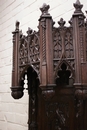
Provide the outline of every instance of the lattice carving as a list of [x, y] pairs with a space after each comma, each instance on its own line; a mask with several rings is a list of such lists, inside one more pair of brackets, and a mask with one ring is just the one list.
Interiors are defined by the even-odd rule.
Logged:
[[75, 69], [74, 66], [74, 54], [73, 39], [73, 34], [72, 36], [73, 30], [71, 24], [70, 27], [66, 27], [64, 26], [65, 22], [65, 21], [62, 20], [64, 19], [60, 20], [58, 23], [60, 24], [60, 27], [56, 28], [53, 29], [53, 38], [54, 52], [54, 70], [55, 72], [58, 65], [60, 62], [61, 61], [65, 60], [66, 61], [69, 63], [73, 70]]
[[20, 56], [19, 54], [19, 59], [20, 63], [19, 61], [20, 66], [28, 64], [28, 59], [29, 61], [28, 56], [28, 43], [25, 37], [26, 36], [22, 36], [20, 43], [19, 52]]
[[[86, 101], [87, 97], [87, 89], [86, 91], [87, 83], [86, 79], [87, 75], [86, 71], [87, 69], [87, 18], [85, 22], [85, 18], [82, 9], [83, 5], [77, 0], [75, 4], [74, 3], [75, 10], [69, 23], [68, 27], [65, 25], [66, 21], [61, 18], [58, 22], [58, 27], [54, 27], [54, 23], [52, 18], [49, 12], [49, 5], [44, 4], [40, 9], [41, 11], [41, 15], [39, 19], [39, 25], [38, 27], [39, 31], [34, 31], [30, 28], [28, 28], [27, 35], [23, 35], [19, 28], [19, 23], [17, 20], [15, 30], [13, 33], [13, 59], [12, 80], [12, 85], [11, 89], [13, 98], [18, 99], [22, 97], [24, 93], [24, 87], [28, 90], [29, 98], [29, 118], [28, 122], [29, 128], [27, 129], [34, 130], [87, 130], [87, 111], [86, 113], [87, 105]], [[25, 75], [27, 75], [27, 83], [26, 81], [27, 89], [25, 86]]]
[[53, 38], [54, 42], [53, 40], [54, 46], [54, 58], [61, 58], [62, 52], [62, 41], [61, 36], [59, 31], [56, 31], [54, 35], [54, 40]]
[[74, 54], [73, 45], [73, 41], [72, 28], [67, 29], [69, 28], [67, 28], [65, 32], [65, 41], [64, 39], [65, 43], [65, 55], [67, 59], [70, 58], [74, 58]]
[[30, 56], [31, 62], [32, 63], [40, 61], [39, 52], [39, 40], [37, 34], [35, 34], [31, 40], [29, 47]]
[[40, 60], [40, 52], [39, 48], [40, 50], [39, 42], [38, 33], [34, 32], [34, 35], [33, 35], [29, 45], [29, 51], [31, 63], [35, 68], [35, 70], [39, 72], [39, 66], [40, 62], [39, 64]]
[[37, 31], [37, 33], [32, 31], [30, 28], [29, 28], [27, 32], [28, 36], [21, 35], [23, 34], [21, 32], [20, 35], [20, 39], [19, 54], [19, 65], [20, 73], [24, 71], [22, 70], [25, 70], [27, 66], [32, 66], [39, 75], [40, 61], [40, 54], [39, 47], [40, 49], [39, 44], [39, 39], [38, 35], [39, 35]]

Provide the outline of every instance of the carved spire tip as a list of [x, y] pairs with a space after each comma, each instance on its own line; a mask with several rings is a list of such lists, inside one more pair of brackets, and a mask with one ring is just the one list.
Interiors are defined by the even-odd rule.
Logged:
[[19, 31], [19, 26], [20, 22], [18, 21], [17, 20], [15, 26], [17, 31], [18, 29]]
[[48, 13], [48, 9], [49, 11], [50, 6], [45, 3], [44, 2], [41, 8], [40, 6], [40, 9], [42, 13], [42, 15], [47, 15]]
[[29, 26], [28, 29], [27, 33], [28, 35], [32, 34], [33, 31]]
[[60, 26], [60, 27], [64, 27], [65, 23], [66, 23], [63, 18], [60, 18], [60, 22], [59, 20], [58, 23]]
[[75, 10], [74, 14], [81, 13], [82, 13], [81, 8], [82, 10], [83, 5], [81, 4], [79, 0], [77, 0], [76, 3], [73, 4], [75, 8]]
[[78, 0], [76, 2], [76, 4], [81, 5], [80, 1]]

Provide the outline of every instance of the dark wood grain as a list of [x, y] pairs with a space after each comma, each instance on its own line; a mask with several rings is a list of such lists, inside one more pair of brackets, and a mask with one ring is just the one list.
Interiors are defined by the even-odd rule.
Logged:
[[22, 97], [23, 95], [25, 75], [27, 75], [28, 88], [27, 88], [29, 96], [29, 118], [28, 125], [29, 125], [28, 129], [31, 130], [87, 130], [87, 73], [87, 21], [81, 9], [82, 9], [83, 5], [78, 1], [74, 4], [75, 10], [69, 22], [70, 24], [67, 28], [66, 23], [62, 17], [58, 22], [58, 27], [55, 27], [53, 20], [51, 16], [48, 11], [51, 6], [44, 4], [40, 9], [42, 13], [39, 20], [38, 32], [34, 31], [30, 28], [28, 28], [27, 35], [23, 35], [19, 28], [19, 22], [16, 22], [16, 28], [13, 34], [13, 62], [12, 81], [12, 85], [11, 89], [13, 98], [18, 99]]

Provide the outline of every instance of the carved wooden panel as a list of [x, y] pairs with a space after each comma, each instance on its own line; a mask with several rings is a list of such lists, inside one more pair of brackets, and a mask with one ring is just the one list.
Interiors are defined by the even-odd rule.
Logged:
[[87, 130], [87, 17], [86, 19], [82, 10], [83, 5], [77, 0], [74, 4], [75, 10], [69, 22], [69, 26], [66, 26], [66, 22], [62, 17], [58, 22], [58, 27], [55, 27], [52, 17], [48, 11], [50, 6], [45, 4], [40, 8], [41, 12], [41, 17], [40, 15], [39, 22], [38, 31], [34, 31], [30, 28], [28, 28], [27, 34], [23, 35], [19, 28], [19, 23], [17, 20], [15, 30], [13, 33], [13, 58], [12, 81], [12, 86], [11, 88], [12, 92], [11, 94], [13, 98], [18, 99], [22, 97], [24, 93], [23, 90], [25, 89], [24, 86], [25, 75], [27, 75], [27, 88], [29, 96], [29, 112], [28, 129], [33, 130]]
[[73, 41], [73, 37], [72, 32], [73, 34], [73, 30], [72, 26], [68, 27], [64, 26], [65, 22], [63, 19], [59, 19], [61, 20], [57, 23], [59, 23], [59, 27], [57, 28], [53, 28], [53, 39], [54, 51], [53, 55], [54, 53], [54, 71], [56, 71], [59, 64], [65, 60], [71, 67], [74, 72], [75, 62], [74, 52]]
[[33, 68], [38, 74], [38, 76], [40, 72], [39, 68], [40, 70], [40, 52], [39, 37], [39, 33], [34, 31], [34, 32], [29, 28], [27, 32], [27, 34], [29, 35], [25, 36], [20, 32], [20, 37], [19, 52], [19, 71], [20, 75], [24, 73], [24, 71], [26, 71], [29, 66], [32, 66]]
[[69, 115], [69, 104], [67, 103], [60, 102], [62, 103], [58, 102], [53, 102], [55, 103], [47, 103], [46, 106], [46, 114], [48, 118], [50, 125], [54, 125], [52, 126], [54, 130], [61, 129], [59, 130], [66, 129], [68, 130], [67, 123], [68, 123]]

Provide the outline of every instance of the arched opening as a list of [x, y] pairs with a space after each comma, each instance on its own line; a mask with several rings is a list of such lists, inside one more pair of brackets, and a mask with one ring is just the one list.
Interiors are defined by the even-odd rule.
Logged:
[[56, 80], [56, 84], [59, 85], [72, 86], [73, 84], [72, 71], [70, 70], [68, 65], [67, 64], [63, 62], [60, 66], [60, 68], [58, 69], [56, 77], [57, 77]]
[[39, 80], [38, 76], [36, 72], [33, 68], [34, 67], [28, 66], [30, 67], [27, 67], [24, 71], [22, 75], [22, 79], [24, 80], [21, 80], [21, 83], [24, 87], [25, 85], [25, 81], [26, 83], [27, 88], [24, 88], [28, 90], [29, 98], [29, 107], [28, 105], [29, 113], [28, 122], [29, 128], [33, 129], [34, 127], [36, 130], [37, 126], [37, 120], [38, 116], [37, 118], [38, 112], [38, 95], [37, 95], [39, 84]]
[[35, 70], [31, 67], [30, 66], [27, 70], [27, 76], [28, 86], [29, 100], [29, 122], [28, 120], [29, 127], [30, 129], [35, 128], [36, 130], [37, 126], [37, 118], [38, 110], [37, 112], [38, 108], [38, 98], [37, 93], [39, 85], [39, 81], [38, 76]]

